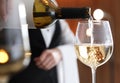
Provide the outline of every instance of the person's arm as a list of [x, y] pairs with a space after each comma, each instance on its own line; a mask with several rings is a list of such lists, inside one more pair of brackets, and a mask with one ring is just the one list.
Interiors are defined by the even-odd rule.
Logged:
[[[62, 33], [63, 37], [63, 39], [66, 41], [64, 45], [61, 45], [57, 47], [60, 51], [62, 56], [62, 60], [60, 62], [57, 66], [58, 80], [59, 83], [79, 83], [78, 66], [77, 68], [77, 59], [74, 47], [74, 35], [67, 24], [66, 23], [60, 26], [64, 27], [63, 28], [62, 31], [63, 35]], [[63, 23], [62, 20], [61, 23]]]
[[0, 0], [0, 17], [3, 19], [5, 19], [6, 15], [6, 0]]
[[5, 21], [6, 21], [8, 12], [10, 11], [12, 0], [0, 0], [0, 18]]
[[69, 44], [74, 44], [74, 35], [70, 27], [66, 21], [64, 20], [60, 20], [61, 30], [62, 28], [61, 32], [62, 30], [61, 34], [62, 32], [62, 38], [63, 44], [67, 45], [66, 44], [68, 45]]

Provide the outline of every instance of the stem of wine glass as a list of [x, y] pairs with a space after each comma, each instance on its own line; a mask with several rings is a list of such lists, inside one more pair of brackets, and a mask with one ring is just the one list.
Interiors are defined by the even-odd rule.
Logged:
[[9, 77], [10, 76], [5, 75], [1, 75], [0, 78], [0, 83], [8, 83]]
[[96, 83], [96, 68], [91, 67], [92, 77], [92, 83]]

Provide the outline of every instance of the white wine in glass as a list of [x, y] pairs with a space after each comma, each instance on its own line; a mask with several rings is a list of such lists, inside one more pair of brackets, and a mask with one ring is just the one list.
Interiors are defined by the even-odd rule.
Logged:
[[77, 30], [76, 31], [75, 48], [76, 54], [79, 60], [84, 64], [90, 67], [92, 72], [92, 83], [96, 83], [96, 71], [97, 67], [101, 66], [102, 65], [108, 61], [112, 55], [113, 51], [113, 39], [111, 30], [109, 22], [104, 20], [98, 21], [92, 20], [88, 20], [90, 21], [84, 21], [78, 22]]

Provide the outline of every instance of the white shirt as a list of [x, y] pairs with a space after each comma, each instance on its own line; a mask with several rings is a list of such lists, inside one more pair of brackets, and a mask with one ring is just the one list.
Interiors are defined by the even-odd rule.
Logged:
[[51, 27], [43, 29], [41, 29], [42, 34], [45, 41], [46, 46], [48, 47], [51, 41], [53, 34], [55, 30], [55, 25], [52, 25]]

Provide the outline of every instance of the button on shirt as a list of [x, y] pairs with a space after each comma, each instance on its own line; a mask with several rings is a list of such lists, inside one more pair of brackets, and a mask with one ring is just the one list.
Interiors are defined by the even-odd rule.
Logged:
[[40, 29], [42, 33], [46, 46], [47, 48], [49, 46], [54, 32], [55, 30], [55, 25], [53, 25], [49, 27], [44, 29]]

